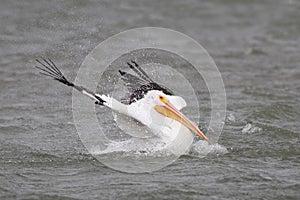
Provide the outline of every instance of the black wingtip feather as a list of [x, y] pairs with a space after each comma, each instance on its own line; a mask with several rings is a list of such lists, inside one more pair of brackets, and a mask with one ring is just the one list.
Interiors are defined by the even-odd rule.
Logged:
[[74, 84], [67, 80], [60, 70], [58, 69], [52, 60], [48, 58], [48, 59], [42, 57], [39, 59], [34, 59], [42, 66], [35, 66], [36, 68], [40, 70], [40, 74], [51, 77], [52, 78], [68, 86], [74, 86]]
[[126, 73], [120, 70], [119, 71], [120, 75], [122, 76], [126, 74]]
[[132, 69], [134, 69], [134, 67], [131, 63], [127, 62], [127, 65]]
[[139, 67], [139, 65], [133, 60], [130, 61], [134, 64], [135, 64], [136, 67]]

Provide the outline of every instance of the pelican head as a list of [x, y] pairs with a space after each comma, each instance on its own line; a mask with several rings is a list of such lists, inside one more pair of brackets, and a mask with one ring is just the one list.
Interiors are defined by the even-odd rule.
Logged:
[[182, 113], [178, 110], [186, 106], [184, 99], [178, 96], [173, 96], [167, 95], [160, 91], [152, 90], [154, 91], [149, 91], [147, 95], [149, 101], [150, 99], [154, 105], [154, 109], [159, 113], [167, 117], [175, 120], [179, 122], [201, 137], [203, 139], [207, 141], [208, 141], [208, 139], [200, 130], [196, 124], [189, 119]]

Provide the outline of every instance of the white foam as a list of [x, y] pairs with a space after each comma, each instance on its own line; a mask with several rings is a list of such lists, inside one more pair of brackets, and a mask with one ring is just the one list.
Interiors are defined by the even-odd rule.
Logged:
[[254, 133], [262, 131], [262, 128], [258, 127], [255, 126], [249, 123], [248, 124], [247, 123], [243, 129], [242, 128], [242, 133], [245, 133], [243, 134], [248, 133]]
[[107, 154], [114, 154], [125, 153], [128, 157], [131, 153], [134, 156], [141, 154], [146, 155], [153, 156], [157, 155], [161, 156], [162, 152], [165, 152], [166, 148], [166, 143], [162, 142], [160, 138], [143, 139], [139, 138], [131, 138], [131, 139], [123, 141], [118, 142], [114, 141], [112, 141], [108, 144], [107, 148], [103, 150], [97, 149], [96, 148], [90, 153], [98, 155]]
[[235, 122], [236, 120], [236, 119], [233, 113], [231, 112], [227, 114], [226, 119], [228, 122]]
[[216, 143], [217, 144], [209, 144], [208, 142], [201, 140], [193, 144], [191, 149], [189, 153], [189, 155], [195, 156], [198, 157], [204, 157], [209, 154], [212, 155], [223, 155], [229, 152], [228, 151], [226, 148], [226, 147], [220, 145]]

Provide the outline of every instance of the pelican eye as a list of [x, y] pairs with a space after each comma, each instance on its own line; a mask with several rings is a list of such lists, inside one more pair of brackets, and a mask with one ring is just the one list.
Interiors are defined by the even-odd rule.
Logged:
[[160, 101], [164, 103], [165, 103], [168, 101], [164, 98], [166, 97], [160, 96], [159, 97]]

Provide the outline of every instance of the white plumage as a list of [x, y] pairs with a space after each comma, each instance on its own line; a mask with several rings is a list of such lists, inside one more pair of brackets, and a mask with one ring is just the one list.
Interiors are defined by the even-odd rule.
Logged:
[[161, 137], [161, 139], [167, 142], [173, 141], [178, 135], [180, 131], [187, 133], [191, 131], [179, 122], [162, 114], [158, 112], [154, 109], [156, 105], [163, 106], [165, 104], [158, 99], [162, 96], [178, 110], [180, 110], [186, 106], [186, 102], [182, 97], [176, 96], [167, 95], [160, 91], [152, 90], [147, 93], [143, 98], [129, 105], [122, 104], [122, 103], [112, 97], [105, 95], [99, 95], [99, 97], [105, 101], [104, 105], [108, 107], [114, 111], [131, 117], [140, 122], [144, 125], [148, 127], [154, 135]]

